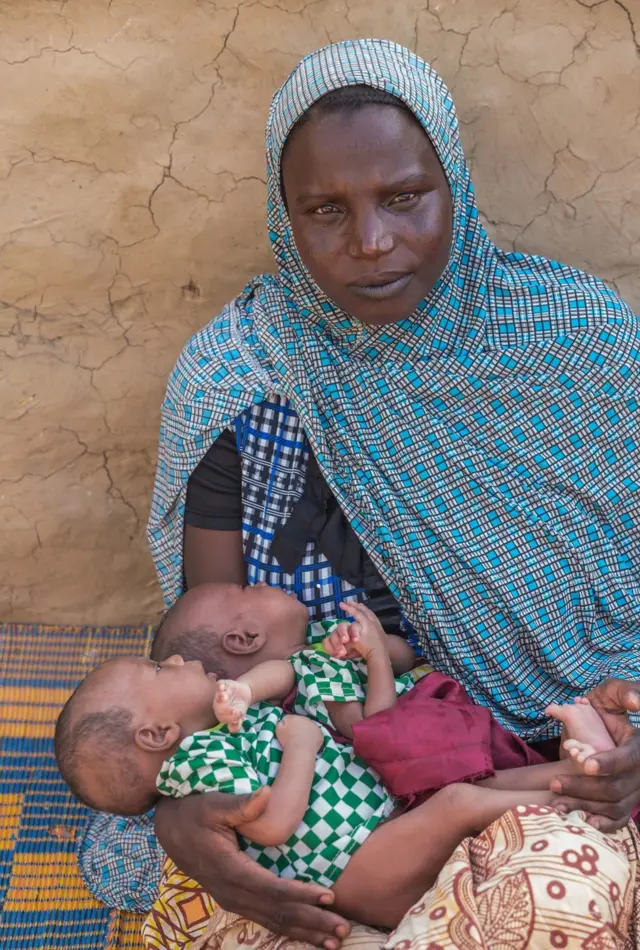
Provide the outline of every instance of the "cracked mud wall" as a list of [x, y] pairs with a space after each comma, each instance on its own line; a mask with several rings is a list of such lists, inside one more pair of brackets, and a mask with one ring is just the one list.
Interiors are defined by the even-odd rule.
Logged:
[[0, 619], [97, 623], [151, 622], [158, 615], [160, 600], [144, 536], [154, 465], [160, 403], [167, 374], [184, 341], [255, 273], [271, 267], [264, 226], [263, 127], [270, 94], [301, 55], [328, 41], [364, 35], [387, 36], [410, 46], [434, 63], [454, 92], [482, 213], [492, 236], [505, 246], [557, 257], [610, 279], [631, 304], [640, 307], [640, 0], [251, 0], [0, 0]]

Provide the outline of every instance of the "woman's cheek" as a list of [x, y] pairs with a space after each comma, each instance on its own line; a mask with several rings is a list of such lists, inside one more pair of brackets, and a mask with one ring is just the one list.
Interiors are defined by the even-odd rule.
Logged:
[[336, 280], [344, 250], [334, 234], [319, 228], [312, 241], [303, 241], [297, 246], [303, 263], [314, 279], [325, 292]]

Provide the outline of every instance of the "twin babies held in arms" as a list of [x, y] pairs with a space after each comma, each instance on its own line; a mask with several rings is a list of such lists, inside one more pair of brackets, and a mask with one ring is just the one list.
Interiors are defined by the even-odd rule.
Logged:
[[[602, 720], [585, 699], [570, 706], [550, 706], [546, 712], [562, 721], [564, 761], [549, 763], [493, 720], [487, 710], [472, 705], [457, 684], [421, 665], [408, 641], [385, 633], [374, 613], [362, 604], [341, 605], [354, 622], [326, 621], [309, 624], [307, 608], [293, 596], [264, 585], [205, 584], [186, 592], [167, 614], [156, 633], [150, 659], [124, 656], [106, 661], [87, 676], [65, 705], [56, 726], [56, 757], [62, 774], [74, 793], [92, 808], [124, 815], [147, 813], [160, 795], [179, 797], [211, 791], [266, 796], [260, 816], [236, 827], [241, 847], [263, 866], [282, 876], [320, 883], [334, 891], [336, 911], [358, 922], [391, 929], [432, 884], [461, 840], [477, 834], [511, 808], [551, 805], [551, 780], [575, 768], [589, 771], [588, 756], [614, 746]], [[420, 708], [428, 746], [420, 739], [420, 777], [407, 797], [407, 766], [398, 790], [394, 736], [406, 738], [412, 709]], [[459, 750], [480, 721], [489, 756], [481, 765], [465, 761]], [[380, 765], [384, 743], [388, 775]]]

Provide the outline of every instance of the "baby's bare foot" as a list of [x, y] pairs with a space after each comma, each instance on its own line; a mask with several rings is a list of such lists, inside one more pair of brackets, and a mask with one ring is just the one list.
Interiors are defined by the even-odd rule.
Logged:
[[572, 759], [581, 765], [591, 756], [596, 754], [597, 750], [590, 744], [581, 742], [576, 739], [567, 739], [563, 744], [563, 748], [567, 751]]
[[[587, 746], [592, 749], [591, 754], [608, 750], [614, 747], [614, 743], [602, 719], [585, 697], [579, 697], [574, 704], [561, 705], [557, 704], [552, 704], [545, 709], [547, 714], [559, 720], [564, 724], [568, 740], [574, 740], [583, 746]], [[570, 751], [565, 741], [564, 748]]]
[[248, 709], [252, 701], [252, 692], [248, 683], [234, 680], [218, 680], [214, 703], [214, 713], [218, 721], [226, 725], [232, 733], [238, 732]]

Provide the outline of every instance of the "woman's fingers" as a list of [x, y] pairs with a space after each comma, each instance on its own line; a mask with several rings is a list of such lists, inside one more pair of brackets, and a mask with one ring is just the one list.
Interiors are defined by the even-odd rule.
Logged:
[[337, 950], [342, 940], [348, 935], [350, 928], [349, 924], [330, 910], [316, 904], [303, 901], [284, 901], [281, 895], [276, 899], [257, 894], [250, 890], [236, 887], [225, 889], [226, 893], [221, 894], [218, 903], [226, 910], [252, 920], [275, 933], [280, 933], [289, 937], [319, 946], [323, 946], [328, 950]]
[[[300, 939], [331, 950], [336, 950], [342, 939], [349, 933], [349, 924], [329, 908], [334, 898], [332, 892], [319, 885], [279, 878], [241, 853], [231, 853], [227, 846], [215, 851], [212, 847], [208, 849], [212, 862], [207, 874], [200, 873], [196, 878], [207, 888], [210, 875], [212, 895], [224, 909], [248, 918], [276, 933], [281, 933], [293, 939]], [[224, 836], [215, 835], [215, 841], [225, 842]]]
[[602, 833], [608, 834], [619, 830], [627, 825], [629, 820], [627, 816], [616, 821], [606, 818], [605, 816], [589, 814], [586, 819], [587, 823]]
[[155, 820], [161, 843], [174, 862], [209, 891], [221, 907], [255, 921], [275, 932], [333, 950], [337, 950], [341, 941], [349, 932], [349, 923], [329, 909], [333, 899], [332, 891], [318, 885], [279, 878], [239, 851], [236, 835], [233, 828], [239, 824], [256, 820], [264, 812], [271, 790], [264, 788], [249, 796], [234, 796], [213, 792], [178, 800], [164, 800], [157, 806]]
[[603, 803], [615, 803], [635, 796], [636, 800], [640, 800], [640, 790], [638, 786], [638, 776], [631, 773], [625, 773], [617, 776], [593, 777], [576, 773], [571, 775], [562, 775], [555, 778], [552, 782], [550, 788], [553, 793], [571, 798]]
[[227, 908], [257, 921], [277, 933], [283, 933], [293, 939], [303, 940], [331, 950], [337, 950], [339, 943], [349, 934], [350, 926], [346, 920], [331, 910], [330, 906], [334, 899], [331, 891], [319, 885], [276, 877], [251, 861], [251, 874], [249, 880], [245, 878], [244, 887], [235, 890], [232, 904]]
[[635, 806], [635, 801], [631, 798], [626, 799], [619, 802], [606, 802], [561, 796], [551, 801], [551, 806], [564, 814], [574, 811], [583, 811], [589, 814], [589, 823], [605, 833], [609, 833], [623, 827], [628, 823], [631, 812]]
[[[231, 804], [223, 802], [227, 809], [225, 814], [219, 816], [230, 828], [234, 828], [241, 824], [255, 821], [261, 816], [267, 806], [271, 793], [270, 786], [263, 786], [251, 795], [239, 796], [223, 795], [224, 800], [231, 799]], [[219, 813], [219, 805], [216, 813]]]
[[600, 712], [606, 712], [616, 714], [627, 712], [640, 712], [640, 681], [616, 679], [608, 679], [589, 693], [587, 697], [592, 705]]
[[640, 802], [640, 736], [635, 736], [622, 746], [590, 757], [583, 765], [584, 772], [577, 772], [556, 777], [551, 784], [551, 790], [556, 794], [602, 802], [616, 802], [628, 797]]
[[587, 697], [590, 703], [602, 718], [605, 725], [614, 742], [618, 745], [632, 738], [637, 731], [630, 722], [628, 713], [640, 711], [640, 682], [617, 679], [608, 679], [589, 693]]
[[640, 793], [640, 733], [625, 742], [622, 746], [593, 755], [585, 764], [585, 771], [590, 775], [603, 777], [620, 775], [626, 773], [636, 773], [635, 781]]

